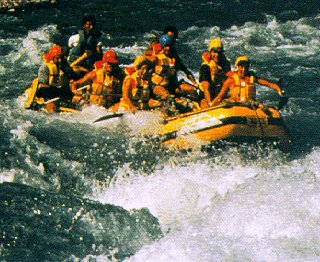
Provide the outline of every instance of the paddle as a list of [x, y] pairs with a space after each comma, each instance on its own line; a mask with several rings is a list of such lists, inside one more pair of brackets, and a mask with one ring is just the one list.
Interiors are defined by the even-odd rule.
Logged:
[[99, 122], [105, 120], [118, 117], [121, 117], [125, 114], [123, 113], [112, 113], [114, 114], [105, 115], [93, 121], [93, 123]]
[[57, 101], [61, 99], [60, 97], [57, 97], [53, 98], [44, 102], [43, 105], [46, 105], [52, 102], [53, 102]]
[[[61, 99], [60, 97], [57, 97], [53, 98], [44, 102], [43, 105], [46, 105], [52, 102], [53, 102], [57, 101]], [[89, 85], [85, 85], [87, 86], [84, 86], [80, 88], [76, 89], [76, 91], [80, 91], [86, 89], [88, 86], [89, 88]]]

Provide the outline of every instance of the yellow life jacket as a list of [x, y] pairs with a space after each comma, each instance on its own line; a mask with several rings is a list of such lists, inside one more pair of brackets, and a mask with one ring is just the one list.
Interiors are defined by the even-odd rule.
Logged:
[[49, 85], [52, 86], [57, 86], [61, 85], [61, 77], [63, 76], [63, 72], [60, 70], [59, 69], [55, 63], [51, 60], [52, 61], [44, 61], [45, 65], [48, 67], [49, 71]]
[[168, 83], [168, 79], [171, 77], [175, 76], [175, 69], [176, 63], [175, 58], [171, 58], [162, 53], [161, 53], [157, 55], [157, 61], [158, 61], [155, 67], [155, 73], [153, 73], [152, 78], [152, 82], [157, 85], [166, 86]]
[[232, 72], [229, 72], [227, 75], [233, 79], [233, 83], [230, 87], [230, 97], [235, 101], [241, 102], [245, 102], [251, 100], [255, 100], [256, 96], [256, 92], [254, 82], [255, 84], [255, 78], [253, 74], [250, 74], [244, 78], [240, 78], [236, 71]]
[[110, 76], [105, 73], [103, 68], [96, 70], [96, 78], [92, 85], [92, 91], [91, 89], [92, 94], [97, 95], [105, 96], [106, 95], [112, 93], [113, 89], [113, 83], [114, 77], [112, 76]]
[[[58, 68], [56, 64], [52, 60], [48, 61], [44, 59], [43, 60], [44, 64], [48, 67], [49, 73], [49, 80], [48, 82], [49, 86], [60, 86], [64, 84], [64, 82], [68, 81], [68, 79], [66, 79], [65, 80], [63, 71]], [[38, 78], [35, 78], [32, 82], [31, 86], [25, 91], [25, 94], [27, 98], [27, 100], [24, 106], [24, 108], [31, 108], [32, 104], [34, 100], [39, 104], [42, 104], [45, 100], [44, 98], [40, 98], [36, 97], [36, 93], [39, 87], [40, 88], [44, 86], [38, 84], [39, 83]]]

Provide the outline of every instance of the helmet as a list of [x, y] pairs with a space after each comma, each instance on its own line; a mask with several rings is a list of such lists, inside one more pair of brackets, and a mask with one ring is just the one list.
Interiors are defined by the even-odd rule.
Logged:
[[61, 46], [57, 45], [55, 45], [51, 47], [49, 51], [49, 55], [54, 56], [58, 56], [62, 54], [62, 50]]
[[94, 63], [94, 68], [97, 70], [101, 68], [102, 68], [103, 64], [103, 61], [99, 60]]
[[102, 61], [105, 63], [107, 62], [110, 63], [118, 63], [117, 55], [115, 51], [111, 50], [108, 50], [104, 53]]
[[223, 50], [223, 46], [222, 42], [220, 38], [214, 38], [216, 39], [212, 39], [209, 44], [208, 49], [210, 52], [213, 49], [217, 51], [221, 51]]
[[159, 40], [160, 43], [163, 49], [164, 45], [165, 46], [171, 45], [172, 43], [172, 38], [167, 34], [165, 34], [161, 36]]
[[156, 43], [152, 44], [153, 53], [156, 54], [160, 52], [162, 48], [161, 44], [159, 43]]
[[208, 52], [204, 52], [206, 53], [203, 53], [202, 57], [203, 61], [211, 62], [210, 61], [210, 53]]
[[[167, 34], [173, 38], [172, 41], [175, 42], [175, 41], [178, 37], [178, 31], [176, 27], [171, 25], [169, 25], [165, 27], [163, 31], [163, 34]], [[174, 35], [171, 35], [172, 33]], [[170, 33], [171, 31], [171, 34]]]
[[247, 64], [248, 66], [250, 63], [250, 59], [246, 56], [239, 56], [235, 61], [235, 66]]

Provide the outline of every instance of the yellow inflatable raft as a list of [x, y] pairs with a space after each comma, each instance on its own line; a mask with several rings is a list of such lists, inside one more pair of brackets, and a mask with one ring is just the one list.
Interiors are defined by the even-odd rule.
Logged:
[[280, 113], [277, 109], [254, 102], [249, 104], [237, 103], [226, 103], [200, 111], [187, 113], [165, 119], [164, 124], [159, 133], [164, 145], [176, 148], [180, 150], [192, 148], [197, 144], [207, 145], [221, 140], [248, 141], [256, 140], [269, 141], [275, 141], [282, 151], [289, 151], [291, 147], [291, 142], [288, 130], [282, 118]]

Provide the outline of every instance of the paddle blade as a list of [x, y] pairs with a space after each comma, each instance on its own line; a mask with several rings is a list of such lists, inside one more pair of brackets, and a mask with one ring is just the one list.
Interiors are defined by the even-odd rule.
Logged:
[[93, 123], [94, 123], [110, 119], [112, 118], [121, 117], [125, 114], [123, 113], [115, 113], [113, 114], [109, 114], [101, 117], [93, 121]]

